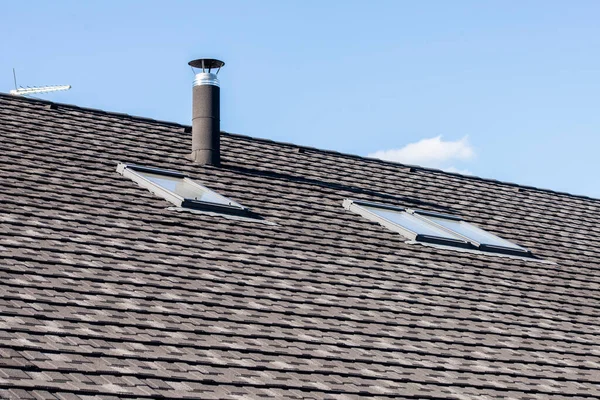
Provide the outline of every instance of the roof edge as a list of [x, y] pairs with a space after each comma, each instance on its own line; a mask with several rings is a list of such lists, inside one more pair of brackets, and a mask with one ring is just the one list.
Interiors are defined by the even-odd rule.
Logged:
[[42, 99], [19, 96], [12, 95], [4, 92], [0, 92], [0, 97], [1, 97], [34, 103], [39, 103], [47, 105], [54, 105], [60, 107], [86, 111], [106, 115], [112, 115], [118, 117], [123, 117], [140, 121], [160, 124], [183, 128], [191, 128], [191, 125], [186, 125], [170, 121], [158, 120], [152, 118], [133, 115], [112, 111], [108, 111], [89, 107], [85, 107], [67, 103], [54, 102], [52, 101]]
[[584, 195], [580, 195], [571, 193], [521, 184], [489, 178], [485, 178], [472, 175], [468, 175], [446, 171], [439, 169], [410, 164], [405, 164], [397, 162], [384, 160], [376, 158], [341, 152], [335, 150], [323, 149], [310, 146], [300, 145], [288, 142], [276, 141], [271, 139], [255, 137], [243, 134], [221, 131], [221, 133], [249, 140], [270, 143], [303, 149], [310, 151], [329, 154], [376, 163], [415, 169], [430, 172], [440, 173], [446, 175], [454, 176], [479, 181], [495, 183], [520, 189], [531, 190], [555, 194], [596, 201], [600, 201], [600, 198], [596, 198]]
[[[345, 153], [334, 150], [324, 149], [287, 142], [277, 141], [270, 139], [251, 136], [243, 134], [221, 131], [222, 134], [238, 137], [243, 139], [291, 147], [296, 149], [300, 148], [309, 151], [335, 155], [355, 159], [393, 166], [401, 166], [407, 168], [429, 172], [439, 173], [477, 181], [494, 183], [516, 188], [566, 196], [600, 202], [600, 198], [543, 188], [499, 180], [491, 178], [486, 178], [446, 171], [439, 169], [390, 161], [364, 156], [349, 153]], [[136, 120], [187, 129], [192, 129], [190, 125], [138, 116], [117, 112], [108, 111], [65, 103], [54, 102], [47, 100], [17, 96], [2, 92], [0, 92], [0, 97], [3, 97], [33, 103], [38, 103], [86, 111], [105, 115], [107, 114]]]

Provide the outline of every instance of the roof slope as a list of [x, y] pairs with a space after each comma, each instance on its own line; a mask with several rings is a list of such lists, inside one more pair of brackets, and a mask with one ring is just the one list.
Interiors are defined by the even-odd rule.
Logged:
[[[600, 201], [591, 199], [433, 171], [228, 134], [222, 134], [222, 168], [196, 166], [186, 160], [190, 139], [183, 126], [127, 116], [0, 95], [0, 364], [0, 398], [275, 398], [564, 399], [600, 397]], [[344, 198], [449, 210], [555, 263], [454, 251], [403, 243], [398, 235], [341, 207]], [[120, 161], [183, 171], [217, 191], [250, 208], [277, 226], [169, 210], [169, 204], [114, 171]]]

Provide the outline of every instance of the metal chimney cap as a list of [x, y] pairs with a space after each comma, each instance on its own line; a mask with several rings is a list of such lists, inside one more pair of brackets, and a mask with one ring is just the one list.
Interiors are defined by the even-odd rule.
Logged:
[[219, 69], [225, 65], [223, 61], [215, 59], [206, 58], [203, 58], [199, 59], [193, 60], [188, 63], [191, 67], [195, 68], [208, 69], [212, 69], [216, 68]]

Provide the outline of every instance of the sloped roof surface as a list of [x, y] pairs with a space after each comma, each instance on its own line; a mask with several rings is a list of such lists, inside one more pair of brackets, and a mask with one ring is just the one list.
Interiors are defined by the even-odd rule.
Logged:
[[[241, 398], [550, 399], [600, 398], [600, 201], [592, 199], [417, 168], [229, 134], [222, 134], [222, 168], [204, 167], [189, 163], [190, 136], [181, 125], [0, 95], [0, 398], [86, 399], [107, 398]], [[550, 263], [405, 244], [399, 235], [344, 209], [341, 204], [346, 197], [451, 212], [529, 249]], [[248, 207], [277, 226], [169, 210], [171, 205], [115, 172], [118, 161], [178, 170]]]

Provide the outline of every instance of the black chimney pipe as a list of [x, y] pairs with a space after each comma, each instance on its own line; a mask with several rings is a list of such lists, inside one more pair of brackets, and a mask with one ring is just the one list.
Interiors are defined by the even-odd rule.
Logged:
[[[196, 74], [193, 85], [192, 133], [192, 152], [190, 157], [194, 162], [205, 165], [220, 166], [220, 91], [219, 82], [217, 75], [224, 62], [214, 59], [199, 59], [188, 62], [192, 68], [201, 68], [203, 71]], [[212, 69], [217, 69], [217, 73], [212, 73]]]

